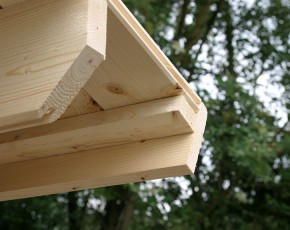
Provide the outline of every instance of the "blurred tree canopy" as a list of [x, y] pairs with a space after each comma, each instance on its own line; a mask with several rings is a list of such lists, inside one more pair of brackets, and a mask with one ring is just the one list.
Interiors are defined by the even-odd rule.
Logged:
[[194, 175], [148, 182], [49, 196], [0, 203], [0, 229], [94, 229], [98, 230], [185, 229], [290, 229], [290, 126], [289, 122], [290, 98], [289, 54], [290, 48], [290, 0], [145, 0], [124, 0], [125, 3], [149, 33], [204, 101], [209, 113], [205, 135], [205, 139]]

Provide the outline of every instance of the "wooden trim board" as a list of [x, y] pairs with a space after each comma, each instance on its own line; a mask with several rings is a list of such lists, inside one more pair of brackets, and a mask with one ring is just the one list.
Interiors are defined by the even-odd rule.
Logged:
[[51, 124], [0, 134], [0, 165], [2, 164], [62, 154], [81, 151], [98, 148], [123, 144], [127, 143], [188, 133], [197, 132], [198, 124], [201, 116], [206, 116], [204, 109], [204, 114], [200, 113], [197, 114], [193, 112], [191, 108], [182, 95], [177, 97], [169, 98], [103, 111], [66, 119], [57, 121]]
[[52, 122], [59, 118], [98, 66], [104, 59], [106, 43], [107, 2], [103, 0], [64, 0], [60, 1], [48, 0], [43, 1], [35, 0], [28, 0], [0, 10], [0, 29], [1, 33], [0, 50], [0, 132], [4, 132], [30, 126]]
[[62, 155], [51, 157], [46, 157], [38, 159], [1, 165], [0, 170], [0, 175], [10, 175], [0, 177], [0, 201], [65, 192], [121, 184], [174, 176], [186, 175], [192, 173], [197, 159], [199, 146], [194, 146], [192, 141], [195, 134], [185, 134], [181, 135], [121, 145]]

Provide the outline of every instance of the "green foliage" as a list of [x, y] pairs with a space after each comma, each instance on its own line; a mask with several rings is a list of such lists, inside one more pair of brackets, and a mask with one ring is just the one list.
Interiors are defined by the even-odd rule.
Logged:
[[205, 139], [194, 175], [151, 182], [118, 186], [67, 194], [0, 203], [0, 229], [114, 229], [118, 230], [125, 229], [139, 230], [146, 229], [246, 229], [290, 229], [290, 163], [289, 159], [290, 147], [290, 126], [289, 122], [290, 98], [289, 54], [290, 14], [290, 1], [278, 0], [269, 1], [263, 0], [251, 1], [217, 0], [169, 0], [165, 1], [151, 0], [144, 1], [124, 0], [125, 4], [129, 7], [141, 23], [204, 100], [209, 113], [205, 135]]

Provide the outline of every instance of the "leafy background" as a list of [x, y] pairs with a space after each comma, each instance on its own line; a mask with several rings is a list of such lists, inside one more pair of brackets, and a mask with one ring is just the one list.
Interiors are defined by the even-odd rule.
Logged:
[[290, 145], [290, 126], [289, 122], [290, 98], [289, 54], [290, 38], [290, 4], [289, 0], [126, 0], [125, 3], [190, 84], [193, 89], [197, 91], [207, 106], [209, 115], [203, 145], [194, 175], [83, 191], [0, 203], [0, 229], [101, 229], [106, 230], [179, 229], [290, 229], [290, 163], [289, 159]]

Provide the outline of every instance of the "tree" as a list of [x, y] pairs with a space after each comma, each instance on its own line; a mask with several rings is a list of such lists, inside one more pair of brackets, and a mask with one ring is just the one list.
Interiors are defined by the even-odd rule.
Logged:
[[75, 229], [190, 229], [290, 229], [290, 172], [289, 168], [290, 136], [289, 112], [290, 106], [289, 45], [290, 5], [287, 0], [258, 0], [254, 1], [214, 0], [172, 0], [162, 1], [154, 0], [142, 1], [126, 0], [125, 2], [141, 23], [172, 61], [205, 102], [209, 113], [204, 142], [197, 165], [195, 174], [190, 176], [143, 183], [126, 185], [45, 197], [0, 203], [0, 228], [12, 229], [30, 226], [36, 229], [48, 228]]

